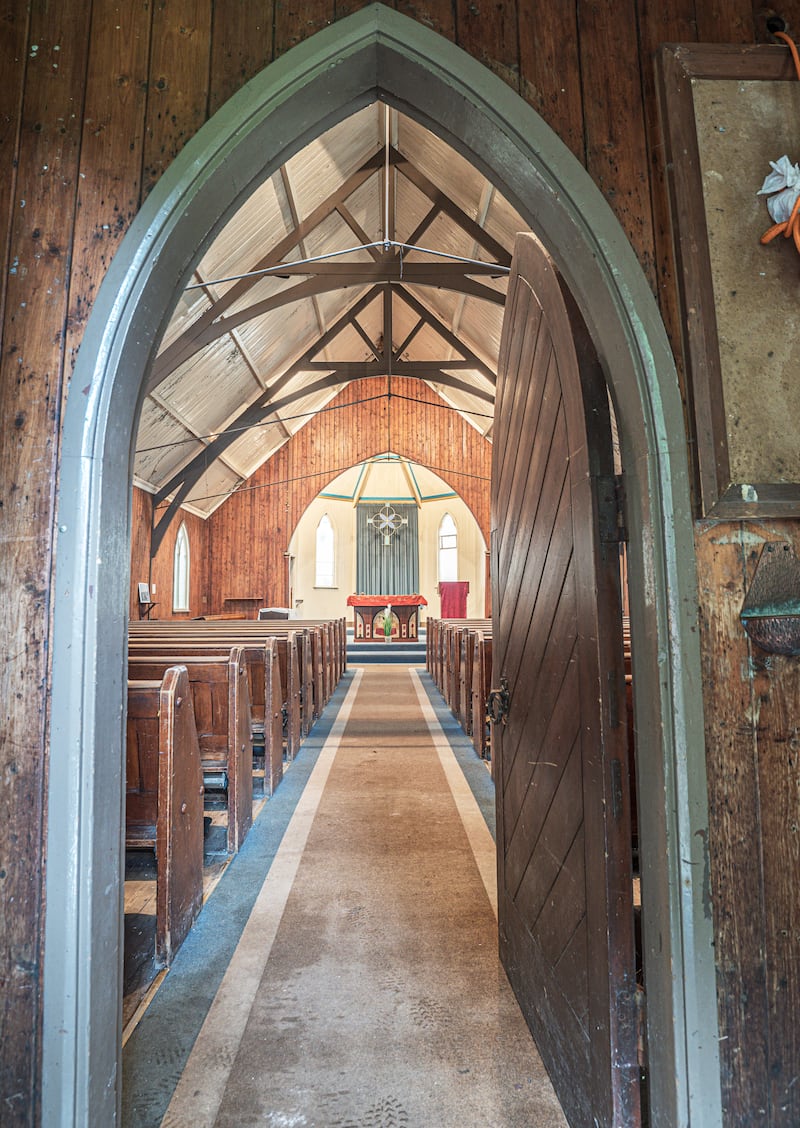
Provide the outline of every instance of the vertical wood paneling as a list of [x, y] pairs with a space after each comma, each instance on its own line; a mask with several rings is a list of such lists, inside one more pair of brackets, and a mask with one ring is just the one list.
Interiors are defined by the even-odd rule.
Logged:
[[710, 807], [709, 837], [717, 967], [723, 1100], [728, 1128], [749, 1128], [768, 1124], [767, 1089], [768, 1006], [764, 960], [765, 911], [760, 858], [761, 832], [754, 725], [754, 701], [747, 640], [738, 618], [745, 591], [754, 569], [753, 544], [745, 527], [712, 525], [698, 529], [696, 542], [701, 613], [701, 641], [706, 719], [707, 764]]
[[650, 281], [654, 284], [652, 220], [650, 210], [641, 67], [652, 63], [639, 57], [636, 35], [637, 11], [636, 0], [591, 0], [581, 4], [579, 37], [586, 137], [587, 169], [609, 203], [631, 242]]
[[[664, 146], [661, 140], [661, 126], [655, 92], [655, 66], [642, 67], [642, 79], [645, 102], [645, 123], [648, 140], [651, 205], [652, 209], [655, 264], [655, 292], [675, 356], [678, 360], [679, 378], [684, 382], [681, 358], [681, 319], [675, 280], [676, 276], [666, 175]], [[671, 0], [661, 4], [644, 5], [639, 15], [640, 58], [653, 60], [660, 44], [666, 42], [692, 42], [696, 39], [695, 0]]]
[[[25, 74], [29, 13], [11, 8], [0, 15], [0, 72], [4, 77], [0, 90], [0, 165], [5, 173], [0, 179], [0, 231], [5, 235], [11, 227], [16, 180], [17, 154]], [[3, 259], [0, 274], [0, 325], [4, 317], [6, 288], [11, 263]]]
[[397, 0], [395, 6], [397, 11], [416, 20], [452, 41], [455, 37], [455, 22], [454, 7], [451, 0], [403, 0]]
[[80, 174], [78, 182], [78, 205], [70, 282], [70, 306], [67, 354], [70, 367], [73, 362], [96, 289], [139, 207], [145, 106], [150, 38], [151, 12], [149, 4], [118, 5], [109, 0], [93, 5], [85, 99]]
[[519, 11], [520, 59], [520, 76], [521, 94], [553, 129], [581, 162], [585, 164], [585, 145], [580, 66], [578, 47], [577, 9], [571, 5], [535, 5], [522, 4]]
[[334, 0], [279, 0], [275, 7], [275, 58], [279, 57], [284, 52], [315, 33], [332, 22], [334, 18]]
[[9, 133], [20, 132], [15, 184], [10, 176], [7, 187], [14, 188], [8, 252], [0, 256], [8, 271], [0, 363], [0, 507], [2, 526], [0, 630], [5, 658], [0, 667], [0, 699], [4, 705], [0, 749], [0, 984], [0, 1105], [3, 1123], [12, 1127], [37, 1123], [38, 1103], [43, 846], [46, 763], [48, 640], [56, 456], [68, 283], [88, 30], [85, 10], [32, 5], [26, 55], [25, 88], [19, 118]]
[[147, 194], [171, 162], [206, 119], [208, 108], [208, 77], [210, 64], [211, 0], [157, 0], [154, 6], [151, 55], [149, 71], [144, 152], [143, 195]]
[[458, 44], [490, 69], [514, 89], [519, 91], [520, 79], [518, 22], [516, 5], [499, 0], [455, 0], [456, 14], [456, 37]]
[[768, 1008], [768, 1068], [771, 1123], [786, 1128], [800, 1123], [800, 1095], [797, 1081], [800, 1056], [800, 908], [796, 891], [800, 888], [800, 674], [796, 658], [753, 656], [756, 671], [754, 699], [759, 709], [756, 731], [761, 837], [768, 846], [763, 852], [766, 977]]
[[274, 13], [272, 0], [256, 3], [251, 0], [214, 0], [213, 7], [210, 80], [209, 85], [209, 113], [212, 114], [273, 59]]

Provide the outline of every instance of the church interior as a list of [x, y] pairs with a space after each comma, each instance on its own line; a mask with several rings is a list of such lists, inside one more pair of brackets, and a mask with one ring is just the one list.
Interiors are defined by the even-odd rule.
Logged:
[[168, 1], [140, 4], [10, 4], [0, 41], [8, 81], [0, 97], [4, 266], [0, 294], [0, 472], [5, 578], [0, 896], [0, 1122], [12, 1126], [213, 1124], [430, 1125], [782, 1128], [800, 1122], [800, 862], [797, 764], [800, 634], [797, 254], [800, 5], [662, 3], [527, 4]]

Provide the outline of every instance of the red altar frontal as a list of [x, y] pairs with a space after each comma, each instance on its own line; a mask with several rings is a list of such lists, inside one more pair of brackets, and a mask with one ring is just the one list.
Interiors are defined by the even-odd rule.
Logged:
[[392, 637], [402, 639], [410, 638], [416, 639], [418, 635], [419, 617], [419, 608], [427, 605], [427, 600], [420, 594], [387, 596], [383, 595], [362, 595], [350, 595], [347, 599], [347, 605], [353, 607], [355, 620], [355, 638], [365, 640], [372, 639], [385, 640], [384, 613], [387, 605], [391, 605], [392, 613]]

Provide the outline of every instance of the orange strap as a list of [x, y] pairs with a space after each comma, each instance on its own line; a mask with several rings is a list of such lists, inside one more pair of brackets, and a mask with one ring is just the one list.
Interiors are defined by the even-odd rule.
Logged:
[[782, 40], [787, 43], [791, 51], [798, 79], [800, 79], [800, 56], [796, 45], [792, 39], [784, 32], [773, 32], [774, 37]]
[[[760, 240], [761, 244], [767, 244], [783, 232], [785, 238], [793, 238], [796, 249], [800, 252], [800, 196], [798, 196], [788, 220], [774, 225], [761, 236]], [[774, 37], [783, 40], [789, 46], [794, 63], [797, 76], [800, 81], [800, 58], [796, 44], [785, 32], [773, 32]]]

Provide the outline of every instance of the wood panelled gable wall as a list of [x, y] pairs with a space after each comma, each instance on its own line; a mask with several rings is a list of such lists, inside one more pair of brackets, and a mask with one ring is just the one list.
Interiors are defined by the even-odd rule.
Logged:
[[[0, 278], [0, 499], [3, 533], [2, 675], [3, 737], [0, 752], [0, 1104], [4, 1125], [30, 1125], [39, 1121], [44, 841], [49, 718], [47, 695], [53, 564], [57, 532], [55, 505], [61, 413], [70, 373], [92, 303], [113, 254], [150, 188], [198, 127], [257, 71], [312, 32], [364, 5], [346, 0], [289, 4], [258, 0], [156, 0], [152, 2], [11, 0], [0, 16], [0, 162], [0, 228], [4, 245]], [[797, 952], [798, 825], [793, 743], [800, 676], [795, 662], [760, 662], [741, 635], [736, 617], [752, 566], [752, 537], [785, 535], [798, 542], [796, 525], [773, 523], [767, 528], [703, 523], [697, 530], [706, 685], [707, 746], [712, 802], [710, 881], [717, 934], [724, 1106], [730, 1126], [800, 1123], [797, 1065], [798, 995]], [[653, 54], [661, 42], [767, 42], [766, 9], [745, 1], [609, 0], [553, 4], [500, 0], [489, 7], [466, 0], [397, 0], [395, 7], [464, 47], [530, 102], [586, 166], [627, 232], [656, 294], [673, 342], [680, 338], [653, 76]], [[778, 9], [796, 37], [800, 31], [800, 0], [790, 0]], [[232, 509], [216, 518], [220, 544], [238, 521]], [[218, 565], [206, 578], [215, 590], [225, 582]]]
[[[136, 582], [150, 577], [157, 582], [157, 604], [151, 618], [183, 617], [171, 613], [172, 565], [175, 539], [181, 520], [186, 520], [192, 554], [192, 614], [225, 613], [251, 614], [257, 605], [286, 606], [289, 598], [287, 565], [284, 555], [299, 520], [314, 497], [342, 471], [386, 449], [429, 466], [458, 492], [473, 514], [487, 543], [489, 538], [489, 486], [492, 445], [429, 388], [409, 378], [392, 378], [389, 399], [386, 379], [356, 380], [315, 416], [205, 522], [182, 510], [173, 520], [149, 568], [152, 501], [142, 490], [134, 490], [131, 596], [131, 613], [138, 618]], [[203, 565], [194, 559], [203, 552]], [[203, 587], [196, 586], [196, 570]]]
[[488, 544], [489, 534], [489, 483], [491, 463], [491, 444], [432, 391], [411, 379], [394, 377], [391, 382], [392, 399], [380, 398], [387, 392], [385, 379], [359, 380], [350, 385], [279, 450], [249, 481], [243, 490], [233, 495], [209, 520], [209, 580], [212, 602], [221, 610], [246, 608], [229, 601], [243, 596], [266, 598], [269, 605], [286, 606], [289, 597], [287, 564], [284, 556], [297, 523], [313, 498], [343, 470], [390, 447], [392, 452], [415, 460], [431, 468], [459, 493], [474, 515]]

